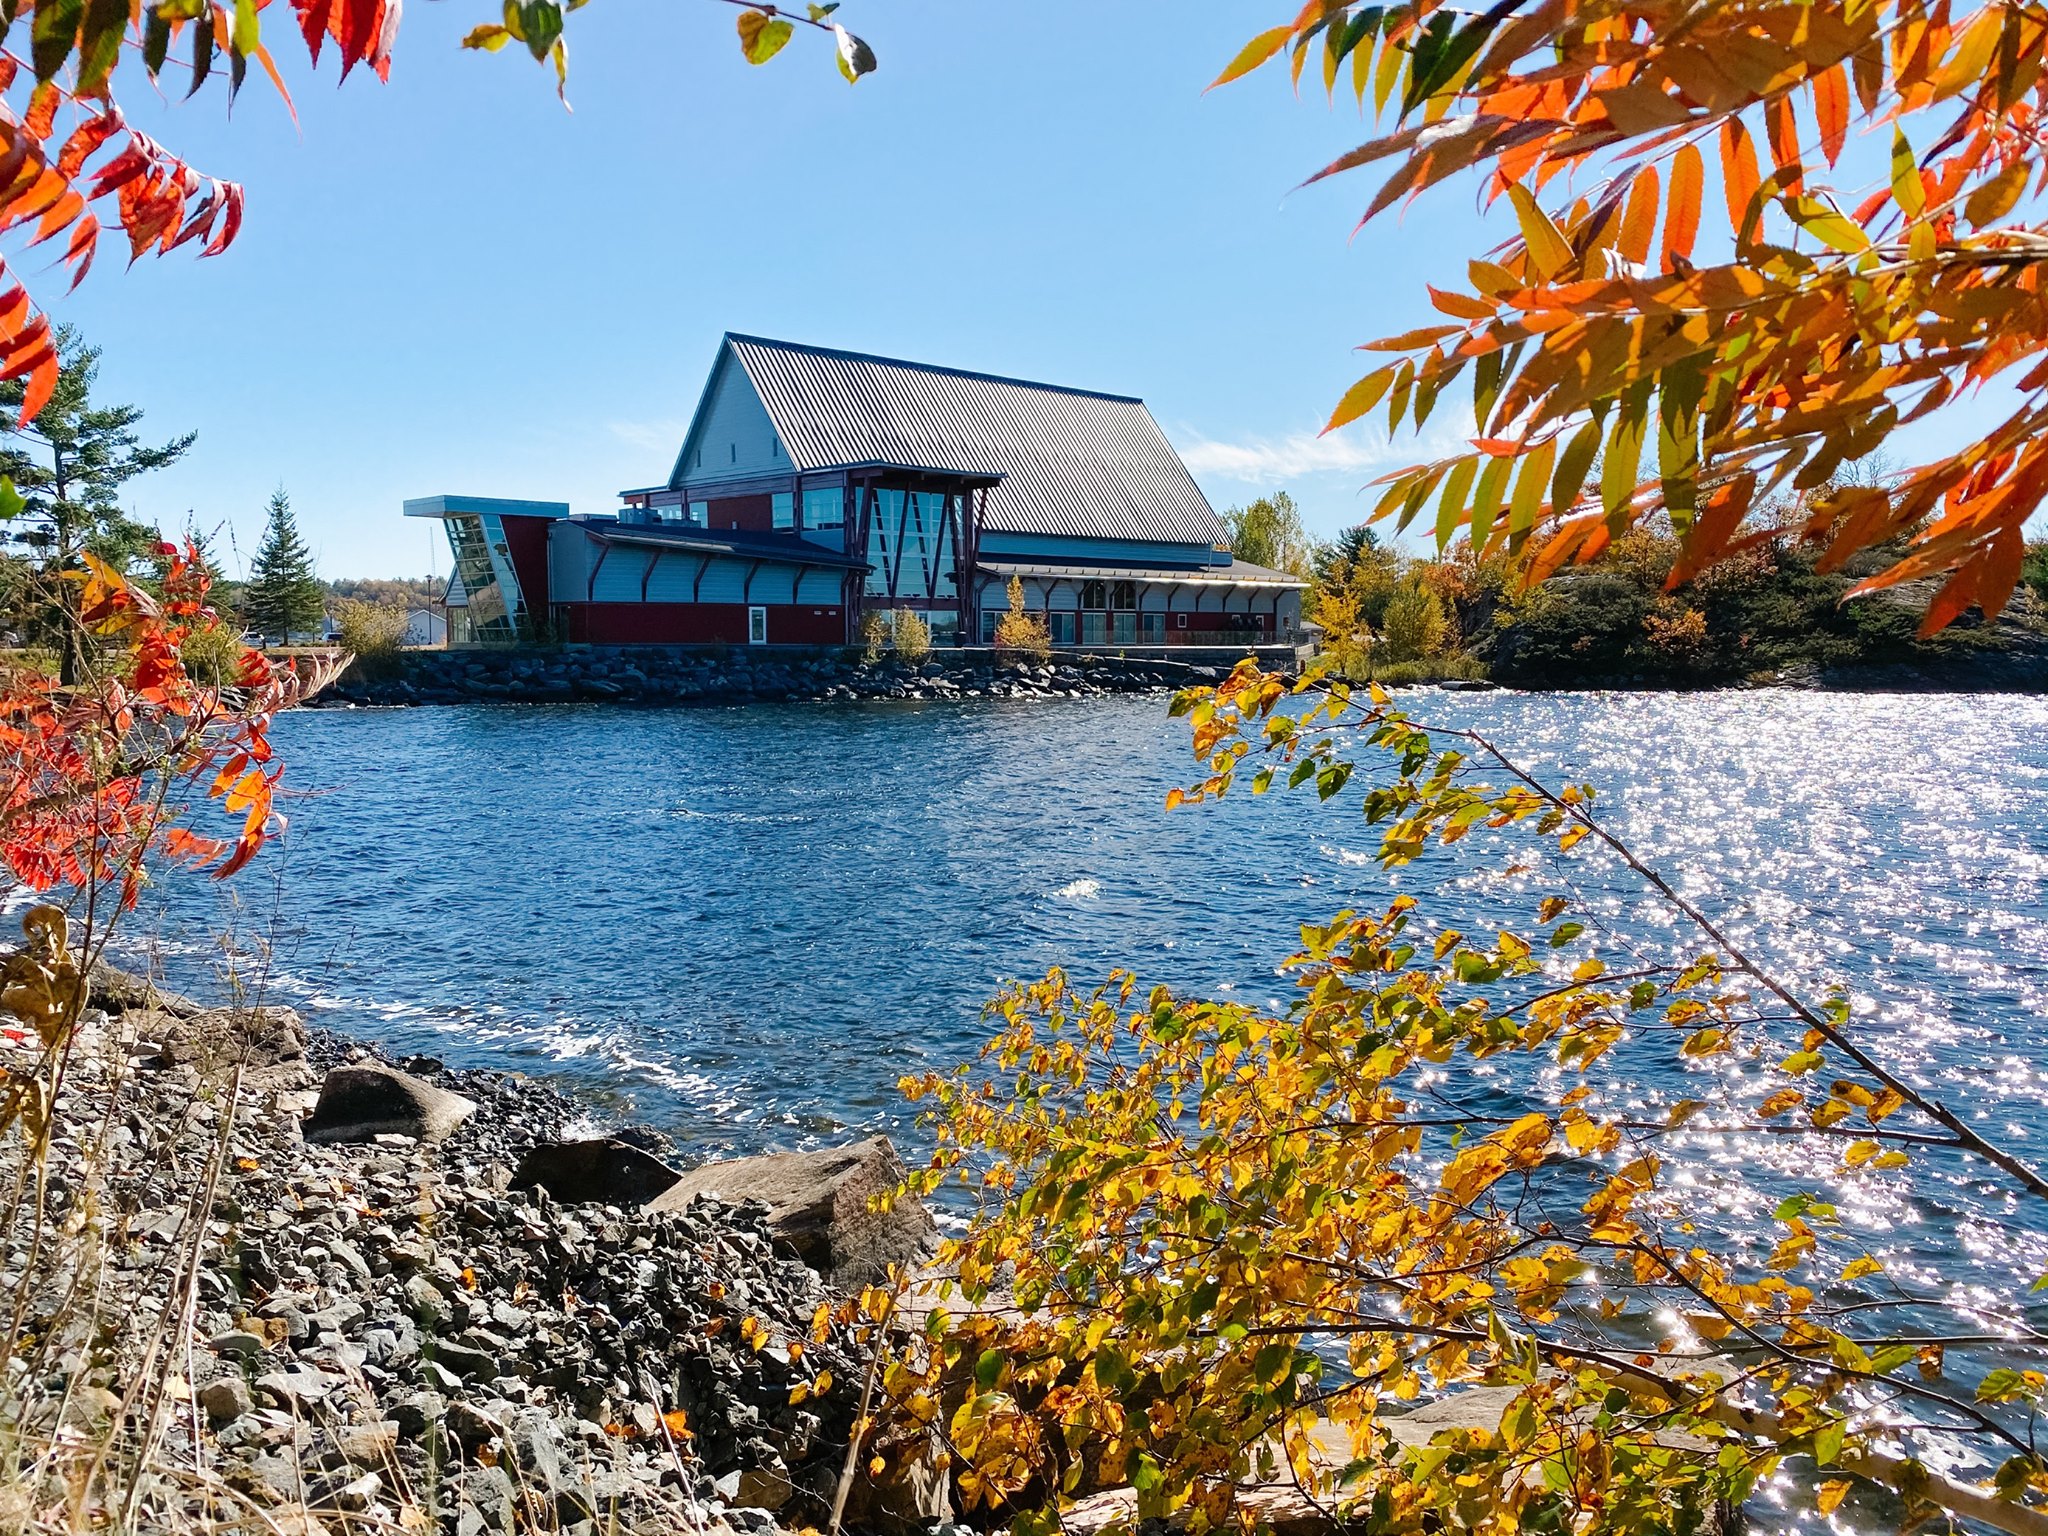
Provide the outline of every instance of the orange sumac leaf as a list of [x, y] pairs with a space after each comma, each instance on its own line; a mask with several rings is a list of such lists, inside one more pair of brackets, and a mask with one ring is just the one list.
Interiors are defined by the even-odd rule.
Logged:
[[1617, 246], [1625, 260], [1639, 267], [1647, 263], [1656, 225], [1660, 194], [1660, 184], [1657, 171], [1652, 167], [1644, 167], [1632, 180]]
[[1704, 166], [1699, 150], [1691, 143], [1680, 148], [1673, 160], [1670, 191], [1666, 215], [1662, 260], [1667, 270], [1674, 266], [1674, 257], [1690, 258], [1698, 231], [1704, 180]]
[[1813, 98], [1823, 151], [1830, 166], [1837, 162], [1845, 146], [1849, 106], [1849, 86], [1842, 66], [1838, 64], [1816, 76], [1813, 81]]
[[1746, 241], [1752, 208], [1762, 179], [1753, 142], [1747, 129], [1740, 119], [1731, 117], [1724, 122], [1721, 135], [1721, 155], [1724, 187], [1731, 226], [1739, 244]]

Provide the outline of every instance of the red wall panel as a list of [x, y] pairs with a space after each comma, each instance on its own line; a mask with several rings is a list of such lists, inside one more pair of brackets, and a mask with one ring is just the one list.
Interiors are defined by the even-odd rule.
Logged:
[[[720, 644], [741, 645], [748, 644], [748, 610], [745, 604], [642, 603], [574, 603], [561, 605], [568, 641], [597, 644]], [[839, 645], [847, 643], [844, 611], [842, 607], [767, 605], [768, 643], [778, 645]]]
[[548, 614], [550, 603], [548, 576], [548, 541], [551, 518], [507, 515], [500, 518], [512, 565], [529, 615], [537, 620]]
[[773, 531], [772, 496], [762, 494], [711, 499], [708, 504], [707, 521], [709, 530], [739, 529], [764, 532]]

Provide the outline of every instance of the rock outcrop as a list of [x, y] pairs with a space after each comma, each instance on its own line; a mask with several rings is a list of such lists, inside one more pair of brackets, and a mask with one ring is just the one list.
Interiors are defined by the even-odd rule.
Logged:
[[428, 1142], [444, 1141], [477, 1108], [472, 1101], [394, 1068], [373, 1065], [340, 1067], [328, 1072], [312, 1114], [302, 1127], [306, 1141], [316, 1143], [368, 1142], [385, 1135], [401, 1135]]
[[887, 1201], [905, 1177], [905, 1167], [886, 1137], [875, 1137], [852, 1145], [810, 1152], [767, 1155], [709, 1163], [688, 1172], [648, 1207], [650, 1211], [679, 1211], [706, 1194], [728, 1202], [761, 1201], [768, 1207], [767, 1229], [782, 1248], [844, 1288], [880, 1281], [892, 1264], [913, 1265], [930, 1254], [938, 1235], [930, 1214], [917, 1201]]

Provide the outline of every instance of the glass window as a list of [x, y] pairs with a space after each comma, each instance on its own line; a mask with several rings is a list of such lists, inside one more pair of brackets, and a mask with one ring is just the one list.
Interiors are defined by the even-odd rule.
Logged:
[[1076, 642], [1076, 615], [1070, 611], [1056, 611], [1049, 614], [1051, 639], [1053, 644], [1063, 646], [1073, 646]]
[[750, 606], [748, 612], [748, 640], [750, 645], [761, 645], [767, 643], [767, 610], [765, 606]]
[[923, 615], [928, 625], [932, 644], [936, 646], [953, 647], [959, 644], [959, 613], [949, 610], [931, 610]]
[[1165, 631], [1165, 614], [1158, 612], [1149, 612], [1139, 615], [1141, 635], [1147, 643], [1163, 643]]
[[1083, 586], [1080, 606], [1084, 609], [1104, 609], [1108, 607], [1107, 586], [1103, 581], [1089, 581]]
[[690, 502], [684, 521], [691, 525], [700, 528], [708, 528], [708, 502], [702, 501]]
[[985, 646], [994, 644], [997, 628], [1003, 613], [984, 609], [980, 615], [980, 643]]
[[792, 529], [794, 525], [794, 493], [776, 493], [771, 497], [772, 517], [772, 526], [776, 529]]
[[1111, 597], [1110, 607], [1116, 610], [1135, 610], [1137, 606], [1136, 584], [1130, 581], [1120, 581], [1115, 584]]
[[522, 637], [526, 617], [504, 548], [501, 529], [495, 516], [464, 515], [444, 519], [459, 579], [467, 596], [467, 637], [472, 643], [507, 642]]
[[1112, 638], [1116, 644], [1129, 644], [1135, 642], [1137, 635], [1136, 613], [1128, 611], [1118, 611], [1112, 615]]
[[1101, 646], [1107, 643], [1107, 614], [1103, 612], [1085, 611], [1081, 615], [1081, 645], [1086, 646]]
[[804, 492], [803, 509], [803, 526], [807, 529], [824, 529], [839, 528], [844, 525], [844, 490], [838, 487], [808, 489]]

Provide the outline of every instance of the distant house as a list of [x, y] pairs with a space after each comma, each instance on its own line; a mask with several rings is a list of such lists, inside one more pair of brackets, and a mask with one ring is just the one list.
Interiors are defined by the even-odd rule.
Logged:
[[401, 644], [410, 647], [428, 647], [445, 645], [448, 641], [449, 623], [442, 613], [431, 608], [415, 606], [407, 609], [407, 623]]
[[624, 492], [618, 514], [570, 516], [568, 505], [445, 496], [406, 502], [406, 514], [442, 519], [456, 560], [448, 612], [456, 643], [541, 637], [590, 642], [851, 643], [868, 610], [914, 609], [928, 621], [936, 644], [991, 642], [1013, 578], [1058, 647], [1146, 647], [1287, 642], [1299, 638], [1302, 580], [1232, 559], [1223, 525], [1140, 399], [731, 334], [725, 337], [668, 481]]

